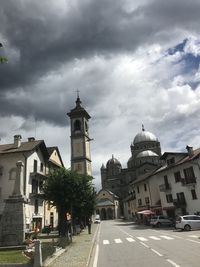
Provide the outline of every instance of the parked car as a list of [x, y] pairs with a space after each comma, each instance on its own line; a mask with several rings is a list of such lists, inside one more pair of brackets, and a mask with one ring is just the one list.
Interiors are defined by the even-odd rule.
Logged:
[[101, 222], [100, 217], [101, 216], [97, 214], [95, 218], [94, 223], [100, 223]]
[[179, 216], [176, 220], [175, 228], [178, 229], [180, 229], [188, 231], [192, 229], [200, 229], [200, 216], [194, 215], [182, 215], [184, 216]]
[[155, 216], [151, 218], [150, 222], [150, 226], [151, 225], [154, 227], [159, 227], [163, 225], [167, 226], [171, 226], [173, 225], [173, 221], [169, 218], [162, 215], [158, 215], [160, 216]]

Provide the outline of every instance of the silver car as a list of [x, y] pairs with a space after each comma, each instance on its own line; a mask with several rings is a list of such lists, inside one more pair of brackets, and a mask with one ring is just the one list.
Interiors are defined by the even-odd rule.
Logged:
[[179, 216], [176, 220], [175, 228], [178, 229], [180, 229], [188, 231], [192, 229], [200, 229], [200, 216], [194, 215], [185, 215], [183, 216]]
[[150, 223], [151, 226], [152, 224], [152, 227], [169, 226], [172, 226], [173, 225], [173, 221], [167, 217], [166, 217], [162, 215], [158, 215], [160, 216], [155, 216], [151, 218]]

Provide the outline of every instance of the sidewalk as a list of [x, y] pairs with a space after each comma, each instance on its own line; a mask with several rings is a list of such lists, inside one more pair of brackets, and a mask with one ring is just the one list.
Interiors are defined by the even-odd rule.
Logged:
[[92, 224], [91, 230], [91, 234], [88, 234], [88, 230], [87, 228], [82, 231], [79, 235], [73, 236], [73, 240], [71, 244], [64, 250], [64, 249], [59, 251], [51, 258], [44, 263], [44, 266], [53, 267], [87, 267], [89, 264], [93, 248], [95, 241], [95, 236], [100, 225], [96, 224]]

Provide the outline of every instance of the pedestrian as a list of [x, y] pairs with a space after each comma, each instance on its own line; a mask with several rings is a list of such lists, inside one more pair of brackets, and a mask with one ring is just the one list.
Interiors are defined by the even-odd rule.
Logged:
[[88, 234], [91, 234], [91, 226], [92, 222], [90, 217], [88, 220]]

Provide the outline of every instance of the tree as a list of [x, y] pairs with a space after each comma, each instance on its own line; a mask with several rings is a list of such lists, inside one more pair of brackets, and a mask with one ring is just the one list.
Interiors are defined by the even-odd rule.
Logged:
[[92, 177], [87, 175], [81, 175], [75, 172], [68, 170], [64, 168], [60, 168], [55, 170], [50, 171], [50, 172], [44, 186], [45, 199], [51, 202], [53, 206], [56, 206], [58, 213], [59, 219], [59, 223], [58, 227], [61, 235], [66, 235], [66, 213], [69, 212], [72, 216], [72, 218], [79, 218], [79, 219], [83, 216], [91, 216], [94, 210], [95, 200], [92, 184]]
[[[4, 57], [0, 56], [0, 62], [1, 64], [7, 62], [8, 61], [6, 57]], [[4, 47], [3, 46], [1, 42], [0, 44], [0, 48]]]

